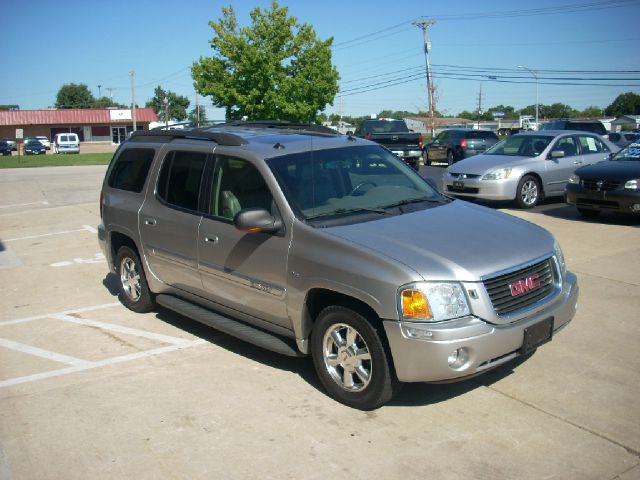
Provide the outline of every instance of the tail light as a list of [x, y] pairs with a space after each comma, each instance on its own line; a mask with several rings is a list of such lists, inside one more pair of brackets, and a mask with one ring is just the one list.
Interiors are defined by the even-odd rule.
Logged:
[[460, 147], [464, 149], [466, 149], [468, 145], [467, 139], [466, 138], [462, 138], [460, 141]]
[[422, 133], [419, 133], [419, 137], [418, 144], [420, 149], [422, 149], [424, 145], [423, 138], [423, 137]]
[[372, 136], [370, 132], [368, 133], [367, 133], [365, 138], [368, 140], [371, 140]]

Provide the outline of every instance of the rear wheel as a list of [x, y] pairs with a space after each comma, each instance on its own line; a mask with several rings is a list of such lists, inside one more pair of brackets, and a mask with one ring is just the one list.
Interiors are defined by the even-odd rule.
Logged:
[[453, 151], [451, 150], [450, 149], [447, 153], [447, 163], [449, 166], [453, 165], [454, 161], [455, 161]]
[[330, 306], [321, 311], [315, 323], [311, 340], [311, 351], [315, 368], [321, 382], [330, 395], [338, 401], [351, 407], [363, 410], [372, 410], [386, 403], [400, 390], [401, 384], [396, 378], [386, 354], [380, 336], [366, 318], [351, 309], [339, 306]]
[[149, 289], [141, 262], [137, 253], [129, 247], [123, 246], [118, 251], [116, 260], [119, 295], [120, 301], [128, 308], [133, 311], [140, 313], [145, 313], [153, 310], [155, 303], [154, 299]]
[[525, 175], [520, 181], [518, 185], [515, 199], [517, 204], [520, 208], [527, 209], [533, 208], [538, 204], [541, 194], [540, 184], [536, 178], [530, 175]]

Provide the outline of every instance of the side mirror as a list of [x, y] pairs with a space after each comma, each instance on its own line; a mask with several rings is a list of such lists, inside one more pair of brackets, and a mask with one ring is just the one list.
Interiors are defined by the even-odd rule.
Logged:
[[550, 158], [552, 159], [565, 157], [565, 152], [562, 150], [552, 150], [550, 154]]
[[239, 230], [248, 233], [274, 233], [282, 228], [282, 221], [274, 217], [265, 208], [249, 208], [240, 211], [235, 216], [233, 220], [234, 226]]

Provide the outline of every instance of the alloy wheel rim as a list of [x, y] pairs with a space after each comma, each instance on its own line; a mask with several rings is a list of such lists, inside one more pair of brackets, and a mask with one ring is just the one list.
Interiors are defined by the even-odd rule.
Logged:
[[323, 357], [326, 370], [334, 381], [343, 389], [350, 392], [359, 392], [364, 390], [370, 382], [372, 373], [372, 362], [369, 348], [361, 334], [354, 327], [344, 324], [333, 324], [326, 332], [323, 339]]
[[523, 201], [526, 205], [533, 205], [536, 201], [538, 197], [538, 191], [537, 186], [535, 182], [530, 180], [523, 184], [521, 191], [521, 197]]
[[121, 261], [121, 274], [120, 278], [123, 290], [129, 299], [133, 301], [138, 301], [141, 294], [141, 287], [140, 278], [135, 261], [128, 256]]

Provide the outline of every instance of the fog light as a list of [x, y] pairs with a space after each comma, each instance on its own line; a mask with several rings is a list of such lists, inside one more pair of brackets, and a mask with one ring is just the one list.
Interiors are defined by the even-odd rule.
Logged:
[[450, 368], [454, 369], [458, 369], [462, 367], [466, 364], [469, 359], [469, 354], [467, 348], [463, 347], [455, 350], [449, 354], [447, 361]]

